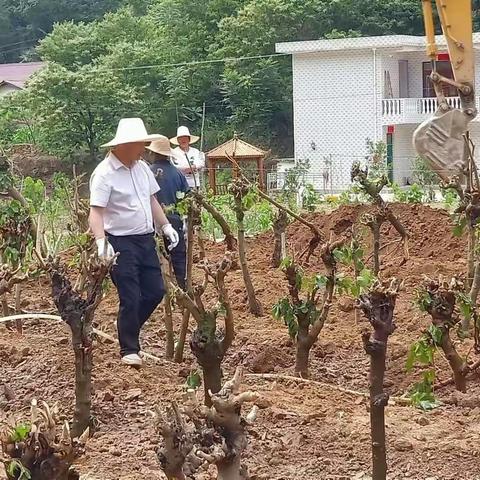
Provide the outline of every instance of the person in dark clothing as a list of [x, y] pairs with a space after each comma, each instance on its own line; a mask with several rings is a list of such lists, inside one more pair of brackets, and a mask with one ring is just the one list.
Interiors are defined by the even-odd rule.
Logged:
[[185, 290], [186, 286], [186, 246], [185, 237], [183, 231], [183, 221], [181, 217], [173, 208], [189, 189], [185, 175], [171, 163], [170, 159], [172, 152], [168, 138], [165, 137], [160, 140], [154, 141], [147, 148], [154, 156], [153, 162], [150, 164], [150, 168], [157, 181], [160, 190], [155, 194], [158, 201], [166, 211], [167, 218], [179, 235], [180, 240], [178, 246], [170, 252], [173, 267], [176, 279], [179, 287]]

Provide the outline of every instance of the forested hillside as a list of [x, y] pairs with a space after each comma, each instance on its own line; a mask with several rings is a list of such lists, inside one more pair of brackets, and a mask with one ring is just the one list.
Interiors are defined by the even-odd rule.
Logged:
[[[156, 130], [171, 134], [179, 123], [187, 123], [198, 132], [205, 107], [205, 140], [207, 147], [230, 137], [234, 131], [280, 155], [291, 155], [292, 135], [291, 64], [289, 56], [272, 58], [275, 42], [351, 36], [394, 34], [422, 34], [421, 2], [417, 0], [245, 0], [170, 0], [92, 1], [40, 0], [16, 1], [0, 0], [0, 50], [3, 60], [40, 59], [47, 62], [47, 67], [35, 77], [26, 91], [3, 103], [0, 119], [0, 141], [5, 146], [17, 138], [35, 140], [45, 151], [67, 157], [85, 151], [94, 157], [100, 143], [110, 135], [119, 117], [126, 115], [140, 115]], [[322, 85], [322, 91], [328, 92], [329, 85]], [[29, 128], [24, 127], [28, 118]]]

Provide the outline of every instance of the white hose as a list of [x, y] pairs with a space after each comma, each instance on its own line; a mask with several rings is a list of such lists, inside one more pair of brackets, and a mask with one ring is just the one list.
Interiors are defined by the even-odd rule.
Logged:
[[57, 315], [52, 315], [44, 314], [32, 313], [30, 314], [20, 314], [3, 317], [0, 317], [0, 323], [5, 323], [10, 321], [26, 319], [45, 319], [58, 321], [62, 321], [61, 317]]

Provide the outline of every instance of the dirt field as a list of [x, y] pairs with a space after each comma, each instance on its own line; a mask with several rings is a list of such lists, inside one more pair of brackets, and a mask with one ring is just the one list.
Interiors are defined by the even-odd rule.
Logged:
[[[365, 399], [360, 395], [343, 392], [341, 388], [366, 392], [369, 361], [362, 347], [361, 332], [369, 325], [360, 315], [357, 323], [351, 301], [336, 302], [329, 320], [311, 354], [311, 378], [326, 385], [267, 379], [254, 375], [248, 376], [246, 386], [262, 394], [264, 401], [256, 424], [250, 429], [247, 461], [252, 480], [290, 480], [365, 479], [370, 469], [369, 415]], [[97, 343], [95, 353], [94, 380], [94, 411], [98, 426], [79, 467], [82, 473], [95, 480], [120, 480], [163, 479], [155, 454], [158, 438], [153, 428], [150, 412], [155, 404], [180, 397], [193, 360], [188, 350], [185, 364], [179, 366], [165, 361], [155, 364], [150, 362], [139, 372], [120, 366], [116, 345]], [[479, 378], [469, 380], [469, 394], [459, 396], [449, 386], [437, 392], [444, 405], [428, 414], [407, 406], [393, 405], [387, 408], [388, 458], [391, 479], [466, 480], [480, 479], [480, 395]], [[462, 275], [465, 270], [465, 241], [453, 238], [450, 217], [446, 212], [423, 206], [398, 205], [393, 208], [410, 232], [410, 260], [401, 266], [401, 247], [394, 245], [384, 253], [382, 277], [395, 276], [404, 279], [405, 289], [397, 300], [396, 317], [397, 328], [389, 343], [386, 385], [392, 395], [402, 395], [421, 374], [420, 368], [408, 374], [404, 365], [409, 347], [429, 322], [412, 303], [414, 290], [424, 275]], [[62, 323], [26, 322], [23, 338], [0, 326], [0, 379], [16, 396], [9, 402], [0, 388], [0, 420], [14, 412], [27, 412], [32, 397], [51, 402], [58, 401], [66, 418], [71, 418], [73, 397], [73, 356], [69, 344], [69, 332]], [[225, 374], [229, 376], [240, 363], [252, 374], [293, 374], [293, 347], [285, 327], [270, 316], [271, 305], [287, 290], [282, 273], [269, 267], [272, 244], [271, 234], [266, 234], [250, 242], [249, 258], [254, 282], [266, 312], [263, 318], [253, 318], [247, 313], [240, 271], [230, 273], [228, 283], [235, 312], [237, 337], [225, 360]], [[364, 207], [343, 207], [329, 215], [313, 214], [310, 218], [328, 235], [336, 236], [355, 223]], [[23, 307], [26, 311], [48, 312], [53, 310], [46, 279], [25, 288]], [[157, 313], [143, 332], [143, 349], [155, 355], [163, 357], [165, 334], [161, 314]], [[100, 307], [97, 319], [103, 330], [113, 334], [117, 303], [113, 288]], [[289, 230], [290, 247], [301, 251], [309, 237], [307, 229], [294, 223]], [[449, 370], [439, 354], [439, 380], [449, 378]], [[212, 258], [220, 256], [224, 246], [212, 245], [207, 251]], [[386, 242], [396, 239], [393, 229], [385, 227], [382, 238]], [[471, 341], [467, 340], [460, 347], [465, 354], [470, 350]], [[141, 389], [141, 394], [133, 396], [133, 389]]]

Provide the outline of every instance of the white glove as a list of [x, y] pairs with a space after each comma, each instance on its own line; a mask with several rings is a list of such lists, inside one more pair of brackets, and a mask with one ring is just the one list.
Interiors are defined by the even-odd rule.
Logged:
[[98, 257], [101, 259], [110, 260], [115, 256], [115, 252], [112, 246], [107, 240], [106, 238], [96, 239], [96, 241], [98, 252]]
[[168, 223], [164, 225], [163, 224], [162, 229], [163, 235], [168, 239], [170, 243], [168, 247], [169, 252], [170, 251], [177, 247], [177, 246], [179, 242], [179, 236], [177, 232], [170, 223]]

